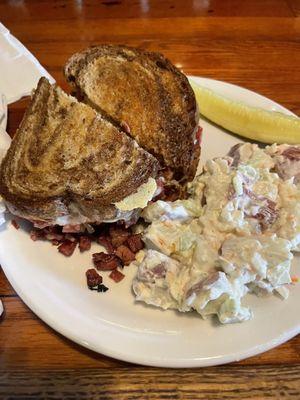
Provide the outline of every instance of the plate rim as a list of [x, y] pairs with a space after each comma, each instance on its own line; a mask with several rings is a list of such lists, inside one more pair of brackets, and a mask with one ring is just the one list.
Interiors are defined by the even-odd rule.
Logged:
[[[247, 349], [239, 351], [235, 353], [210, 357], [192, 357], [176, 359], [172, 359], [153, 357], [144, 357], [136, 353], [132, 354], [109, 348], [91, 344], [83, 340], [74, 330], [52, 317], [50, 312], [39, 307], [30, 297], [28, 293], [25, 293], [20, 285], [14, 278], [10, 270], [9, 263], [2, 263], [2, 256], [0, 260], [3, 271], [13, 288], [24, 303], [43, 321], [55, 331], [70, 340], [84, 347], [97, 353], [123, 361], [148, 366], [156, 367], [179, 368], [195, 368], [213, 366], [239, 361], [260, 354], [280, 345], [291, 339], [300, 333], [300, 319], [297, 326], [284, 332], [275, 339], [270, 340], [261, 344], [255, 345]], [[190, 79], [202, 79], [235, 87], [256, 95], [282, 109], [283, 112], [294, 116], [295, 114], [278, 103], [258, 93], [238, 85], [233, 84], [229, 82], [198, 76], [186, 75]]]

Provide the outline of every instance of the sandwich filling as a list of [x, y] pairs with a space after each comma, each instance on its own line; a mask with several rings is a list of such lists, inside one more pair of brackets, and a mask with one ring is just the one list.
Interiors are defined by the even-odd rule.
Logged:
[[122, 200], [118, 202], [114, 203], [117, 209], [122, 212], [131, 211], [137, 208], [145, 208], [150, 200], [153, 198], [157, 190], [157, 186], [156, 182], [154, 178], [149, 178], [147, 182], [141, 185], [136, 192], [126, 197]]
[[[111, 223], [123, 220], [125, 224], [129, 226], [137, 220], [141, 212], [154, 197], [159, 194], [159, 189], [154, 178], [149, 178], [147, 182], [141, 185], [136, 192], [126, 197], [122, 200], [114, 204], [116, 211], [115, 216], [110, 219], [103, 219], [97, 210], [92, 211], [88, 217], [84, 215], [75, 202], [68, 205], [69, 213], [57, 217], [51, 220], [35, 220], [29, 215], [16, 208], [15, 206], [8, 202], [4, 202], [9, 211], [13, 214], [31, 221], [35, 227], [41, 228], [52, 225], [69, 226], [78, 227], [74, 230], [79, 231], [78, 225], [82, 225], [80, 230], [85, 230], [85, 224], [95, 223], [93, 224], [107, 223]], [[2, 216], [5, 209], [4, 203], [2, 200], [0, 212]], [[4, 217], [0, 219], [0, 224], [5, 222]]]

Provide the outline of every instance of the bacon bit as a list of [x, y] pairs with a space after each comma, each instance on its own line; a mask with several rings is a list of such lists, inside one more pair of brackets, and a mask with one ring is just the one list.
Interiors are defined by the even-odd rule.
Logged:
[[92, 288], [96, 286], [101, 284], [102, 282], [102, 278], [97, 272], [95, 269], [91, 268], [86, 271], [87, 285], [90, 288]]
[[124, 265], [128, 265], [133, 261], [135, 260], [135, 255], [128, 247], [124, 245], [120, 245], [116, 250], [115, 252], [116, 256], [120, 258], [123, 261]]
[[108, 253], [112, 253], [114, 252], [114, 248], [111, 242], [110, 238], [103, 236], [99, 236], [97, 242], [104, 247]]
[[140, 250], [144, 248], [144, 244], [141, 238], [141, 234], [136, 234], [129, 236], [127, 240], [127, 243], [129, 247], [132, 252], [136, 253]]
[[109, 275], [109, 277], [117, 283], [124, 279], [125, 275], [121, 272], [116, 269], [112, 271]]
[[253, 217], [259, 220], [261, 225], [262, 230], [265, 230], [271, 225], [275, 222], [278, 217], [279, 213], [279, 211], [275, 209], [276, 204], [272, 201], [268, 199], [266, 206], [261, 207], [260, 211]]
[[255, 215], [253, 217], [259, 220], [261, 227], [262, 231], [266, 230], [267, 228], [275, 222], [278, 217], [280, 211], [276, 209], [276, 203], [273, 201], [264, 196], [258, 195], [253, 192], [246, 187], [244, 187], [244, 194], [246, 195], [252, 200], [256, 202], [261, 202], [265, 203], [260, 208], [259, 212]]
[[127, 232], [123, 227], [119, 225], [119, 226], [115, 224], [111, 224], [109, 227], [109, 236], [111, 237], [115, 237], [121, 235], [122, 235], [123, 232]]
[[67, 257], [72, 255], [76, 247], [77, 243], [78, 242], [72, 242], [68, 240], [66, 240], [58, 247], [58, 251]]
[[100, 253], [93, 253], [92, 256], [93, 261], [96, 262], [104, 260], [106, 260], [106, 256], [110, 256], [109, 255], [103, 252], [98, 252]]
[[299, 278], [296, 276], [292, 276], [291, 279], [292, 283], [298, 283], [299, 282]]
[[30, 235], [30, 236], [33, 241], [40, 240], [46, 240], [50, 241], [54, 244], [56, 245], [63, 241], [64, 239], [68, 239], [61, 232], [60, 228], [53, 226], [51, 227], [50, 226], [40, 229], [35, 229], [31, 230]]
[[30, 234], [30, 238], [34, 241], [36, 241], [40, 239], [40, 240], [45, 238], [45, 235], [43, 230], [40, 230], [35, 229], [31, 230]]
[[99, 252], [101, 253], [95, 253], [92, 255], [94, 264], [97, 269], [102, 271], [109, 270], [113, 270], [121, 266], [121, 263], [119, 259], [116, 255], [112, 254], [107, 254], [103, 252]]
[[112, 246], [116, 248], [126, 242], [126, 241], [130, 234], [129, 232], [122, 228], [121, 228], [113, 226], [109, 228], [109, 232], [111, 239]]
[[79, 241], [79, 246], [80, 252], [82, 252], [90, 250], [91, 246], [91, 238], [83, 235], [84, 236], [80, 236]]
[[32, 230], [30, 233], [30, 238], [34, 241], [38, 241], [36, 240], [40, 239], [40, 237], [37, 233], [36, 231]]
[[11, 224], [15, 227], [14, 228], [18, 230], [20, 227], [18, 223], [17, 224], [16, 220], [12, 219], [14, 220], [11, 220]]

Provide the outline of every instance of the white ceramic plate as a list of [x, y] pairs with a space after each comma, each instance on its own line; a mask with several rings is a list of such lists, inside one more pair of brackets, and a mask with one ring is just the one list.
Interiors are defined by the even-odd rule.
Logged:
[[[26, 304], [43, 320], [53, 328], [70, 339], [97, 352], [120, 359], [141, 364], [165, 367], [187, 367], [206, 366], [226, 363], [255, 355], [283, 343], [300, 332], [299, 306], [300, 302], [300, 285], [291, 286], [289, 299], [284, 301], [274, 296], [266, 298], [258, 298], [252, 295], [247, 296], [246, 302], [254, 311], [254, 319], [245, 323], [222, 326], [211, 320], [204, 321], [195, 313], [183, 314], [173, 311], [163, 311], [135, 302], [131, 289], [131, 282], [136, 270], [125, 267], [126, 278], [117, 285], [105, 276], [104, 281], [111, 289], [105, 293], [99, 293], [86, 289], [85, 270], [92, 266], [90, 254], [80, 254], [78, 249], [70, 259], [59, 254], [56, 248], [48, 242], [33, 242], [24, 229], [17, 230], [9, 223], [0, 230], [0, 260], [5, 273], [14, 288]], [[224, 155], [230, 147], [241, 140], [202, 120], [203, 132], [202, 162], [209, 158]], [[200, 83], [232, 98], [272, 110], [288, 111], [272, 101], [245, 89], [225, 83], [203, 78], [194, 78]], [[299, 272], [300, 262], [299, 257], [294, 263]], [[99, 246], [95, 245], [94, 250], [99, 251]]]

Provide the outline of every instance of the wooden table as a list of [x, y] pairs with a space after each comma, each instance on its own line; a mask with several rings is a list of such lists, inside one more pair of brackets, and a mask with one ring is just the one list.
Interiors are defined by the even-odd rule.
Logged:
[[[289, 108], [300, 115], [300, 0], [235, 0], [133, 1], [37, 1], [0, 2], [0, 19], [33, 53], [63, 87], [67, 87], [62, 77], [62, 66], [71, 54], [89, 45], [106, 42], [126, 44], [162, 52], [187, 73], [228, 81], [251, 89], [269, 97]], [[180, 370], [149, 368], [128, 364], [93, 353], [71, 342], [55, 332], [35, 316], [21, 301], [0, 270], [0, 296], [7, 310], [0, 324], [0, 398], [27, 399], [47, 398], [52, 399], [223, 399], [300, 398], [300, 336], [296, 337], [285, 344], [264, 354], [233, 364], [212, 368]], [[9, 132], [13, 134], [21, 118], [27, 101], [22, 100], [10, 107], [9, 122]]]

